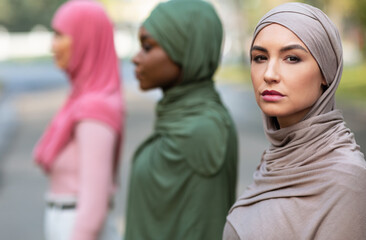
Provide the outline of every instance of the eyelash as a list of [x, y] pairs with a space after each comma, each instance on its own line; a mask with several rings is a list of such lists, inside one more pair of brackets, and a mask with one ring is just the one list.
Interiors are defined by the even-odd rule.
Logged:
[[266, 59], [268, 58], [263, 55], [258, 55], [254, 57], [252, 57], [252, 61], [257, 62], [255, 63], [260, 63], [261, 61], [268, 60]]
[[143, 44], [142, 47], [145, 52], [149, 52], [152, 48], [152, 46], [148, 44]]
[[[299, 57], [295, 56], [287, 56], [283, 59], [286, 61], [292, 63], [297, 63], [301, 61], [301, 59]], [[267, 57], [263, 55], [259, 55], [252, 57], [252, 61], [254, 61], [256, 63], [260, 63], [268, 59], [267, 58]]]
[[297, 63], [301, 61], [301, 59], [299, 57], [295, 56], [286, 56], [285, 60], [290, 62], [293, 63]]

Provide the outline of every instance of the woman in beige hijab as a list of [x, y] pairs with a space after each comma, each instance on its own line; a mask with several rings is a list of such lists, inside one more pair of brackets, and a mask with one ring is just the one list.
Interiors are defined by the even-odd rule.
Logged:
[[335, 92], [340, 81], [343, 67], [341, 40], [337, 29], [327, 16], [319, 9], [302, 3], [287, 3], [274, 8], [261, 19], [256, 28], [251, 48], [251, 76], [257, 102], [263, 113], [265, 133], [271, 144], [263, 154], [260, 164], [254, 174], [254, 182], [245, 191], [230, 210], [224, 232], [224, 240], [243, 239], [300, 240], [320, 239], [343, 240], [348, 239], [357, 240], [366, 239], [366, 165], [364, 157], [355, 141], [353, 133], [345, 125], [341, 112], [335, 109]]

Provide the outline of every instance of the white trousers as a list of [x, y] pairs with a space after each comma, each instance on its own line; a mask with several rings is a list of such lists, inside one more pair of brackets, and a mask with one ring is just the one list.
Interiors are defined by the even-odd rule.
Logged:
[[[76, 214], [76, 209], [61, 209], [53, 207], [47, 207], [45, 214], [45, 224], [44, 228], [45, 232], [45, 240], [70, 240], [72, 232]], [[104, 227], [100, 236], [98, 240], [119, 240], [123, 239], [119, 235], [114, 218], [109, 214], [106, 220]]]

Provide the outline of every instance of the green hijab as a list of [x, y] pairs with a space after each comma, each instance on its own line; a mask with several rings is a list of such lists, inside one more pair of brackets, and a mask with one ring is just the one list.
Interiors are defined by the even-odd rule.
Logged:
[[[209, 175], [219, 170], [223, 163], [226, 146], [220, 144], [227, 139], [227, 131], [220, 131], [213, 135], [218, 141], [210, 141], [198, 140], [196, 134], [192, 132], [192, 128], [195, 124], [195, 120], [192, 120], [192, 116], [199, 116], [196, 121], [206, 122], [205, 119], [214, 117], [204, 115], [209, 113], [204, 109], [215, 109], [215, 113], [219, 114], [223, 124], [230, 127], [231, 119], [227, 118], [227, 111], [222, 105], [220, 98], [215, 89], [212, 78], [218, 66], [220, 58], [223, 31], [221, 22], [214, 8], [210, 3], [199, 0], [174, 0], [160, 3], [143, 23], [144, 27], [166, 52], [172, 60], [182, 68], [183, 78], [182, 82], [164, 93], [164, 98], [157, 104], [157, 120], [155, 124], [155, 134], [170, 134], [171, 144], [176, 145], [192, 167], [202, 174]], [[212, 145], [206, 147], [211, 149], [203, 153], [195, 146]], [[210, 165], [201, 166], [210, 160]]]
[[222, 26], [216, 12], [209, 3], [197, 0], [173, 0], [158, 5], [142, 25], [167, 53], [173, 61], [182, 67], [183, 81], [179, 84], [164, 92], [164, 97], [159, 101], [156, 111], [157, 117], [153, 134], [142, 143], [135, 153], [131, 173], [129, 197], [127, 211], [126, 240], [143, 239], [151, 239], [168, 240], [172, 239], [209, 240], [220, 240], [227, 213], [235, 199], [237, 155], [237, 139], [234, 125], [215, 88], [212, 79], [219, 62], [222, 37]]
[[223, 31], [221, 22], [212, 5], [206, 2], [198, 0], [174, 0], [159, 4], [152, 12], [143, 24], [145, 28], [167, 53], [173, 61], [182, 67], [183, 75], [183, 80], [182, 85], [192, 82], [196, 82], [211, 79], [217, 68], [219, 63]]

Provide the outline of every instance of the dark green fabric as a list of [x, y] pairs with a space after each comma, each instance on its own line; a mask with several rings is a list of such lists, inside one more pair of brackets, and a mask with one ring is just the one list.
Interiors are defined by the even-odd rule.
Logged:
[[[201, 21], [201, 17], [206, 18], [207, 24], [204, 28], [220, 28], [209, 31], [222, 33], [221, 24], [217, 24], [218, 18], [211, 5], [197, 1], [190, 1], [177, 0], [161, 4], [156, 8], [163, 12], [168, 12], [171, 19], [167, 20], [154, 10], [151, 16], [145, 21], [144, 26], [159, 26], [159, 31], [168, 31], [163, 33], [169, 38], [169, 31], [176, 28], [184, 35], [196, 28], [191, 36], [186, 38], [179, 46], [173, 46], [171, 52], [167, 51], [170, 56], [179, 56], [174, 61], [182, 65], [185, 78], [183, 83], [165, 92], [163, 99], [159, 101], [156, 110], [157, 117], [152, 135], [145, 140], [137, 150], [134, 156], [131, 172], [127, 211], [127, 220], [125, 240], [143, 240], [147, 239], [168, 240], [213, 240], [222, 238], [222, 233], [228, 211], [235, 200], [236, 177], [237, 171], [237, 140], [236, 131], [232, 120], [228, 112], [222, 103], [211, 78], [217, 67], [220, 55], [216, 54], [216, 60], [211, 56], [212, 52], [219, 51], [221, 44], [221, 34], [216, 35], [217, 39], [212, 39], [213, 35], [204, 35], [206, 30], [199, 31], [203, 26], [194, 23]], [[154, 27], [147, 29], [162, 46], [167, 49], [166, 39], [163, 40]], [[182, 23], [189, 22], [184, 16], [190, 16], [191, 12], [197, 13], [189, 26], [181, 27]], [[200, 68], [186, 60], [186, 52], [190, 56], [192, 62], [198, 64]], [[209, 42], [211, 51], [207, 51], [207, 56], [205, 42]], [[151, 20], [156, 25], [148, 25]], [[160, 27], [160, 21], [166, 29]], [[192, 57], [199, 56], [199, 60]], [[172, 38], [178, 37], [173, 34]]]

